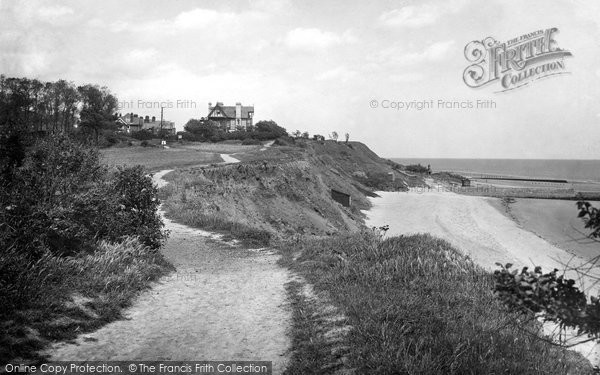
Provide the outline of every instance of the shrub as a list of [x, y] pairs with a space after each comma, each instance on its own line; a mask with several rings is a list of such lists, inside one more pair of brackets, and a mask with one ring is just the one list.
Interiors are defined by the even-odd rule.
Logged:
[[140, 140], [150, 140], [154, 138], [155, 136], [153, 132], [149, 130], [143, 130], [145, 129], [134, 132], [132, 132], [131, 137]]
[[121, 168], [112, 175], [110, 180], [111, 188], [109, 192], [112, 197], [111, 204], [116, 210], [104, 220], [107, 227], [106, 235], [101, 237], [111, 241], [118, 240], [128, 236], [135, 236], [145, 245], [154, 248], [158, 248], [167, 235], [161, 230], [164, 225], [158, 213], [158, 207], [160, 203], [157, 198], [157, 189], [154, 185], [151, 178], [145, 172], [141, 166], [127, 168]]
[[256, 131], [257, 135], [255, 138], [262, 139], [274, 139], [288, 135], [286, 129], [278, 125], [275, 121], [270, 120], [268, 121], [259, 121], [255, 126]]
[[426, 173], [430, 170], [426, 167], [421, 165], [421, 164], [418, 164], [414, 165], [407, 165], [406, 168], [407, 171], [415, 173]]
[[5, 249], [13, 247], [35, 258], [39, 257], [47, 250], [57, 254], [70, 255], [82, 251], [93, 250], [97, 241], [102, 239], [116, 241], [126, 236], [138, 236], [144, 244], [157, 248], [165, 235], [161, 230], [162, 224], [157, 214], [156, 189], [140, 167], [118, 170], [112, 174], [100, 164], [98, 152], [94, 149], [87, 148], [64, 136], [53, 136], [39, 141], [29, 150], [20, 167], [13, 168], [10, 181], [0, 193], [0, 247]]
[[278, 146], [291, 146], [295, 145], [295, 139], [292, 137], [279, 137], [281, 138], [277, 138], [274, 142], [273, 145]]
[[83, 227], [81, 219], [87, 216], [86, 200], [94, 189], [94, 183], [101, 181], [107, 170], [99, 164], [99, 157], [96, 150], [86, 148], [63, 136], [54, 136], [39, 141], [28, 151], [20, 167], [12, 169], [13, 178], [0, 193], [0, 222], [4, 224], [0, 234], [0, 244], [6, 247], [13, 246], [20, 250], [39, 255], [45, 249], [70, 252], [85, 246], [86, 239], [93, 238], [93, 232]]

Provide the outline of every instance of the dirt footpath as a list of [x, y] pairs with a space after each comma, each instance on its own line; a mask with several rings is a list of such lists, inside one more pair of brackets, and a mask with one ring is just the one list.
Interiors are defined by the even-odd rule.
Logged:
[[[287, 330], [291, 323], [291, 313], [286, 304], [286, 294], [284, 286], [289, 279], [288, 271], [276, 265], [277, 256], [266, 250], [247, 250], [221, 242], [216, 235], [175, 223], [167, 219], [166, 226], [172, 233], [162, 251], [166, 257], [177, 269], [175, 273], [163, 278], [150, 290], [143, 293], [125, 313], [127, 319], [114, 322], [93, 333], [78, 336], [76, 343], [62, 343], [54, 346], [47, 352], [53, 360], [259, 360], [273, 361], [273, 374], [282, 373], [285, 367], [289, 341]], [[169, 171], [164, 171], [153, 176], [157, 182]], [[158, 185], [166, 183], [162, 179]]]

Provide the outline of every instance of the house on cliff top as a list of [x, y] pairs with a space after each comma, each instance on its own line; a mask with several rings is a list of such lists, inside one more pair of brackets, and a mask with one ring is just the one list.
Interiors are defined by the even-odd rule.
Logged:
[[246, 129], [253, 125], [254, 106], [244, 106], [239, 102], [234, 106], [226, 106], [221, 102], [217, 102], [213, 108], [212, 103], [208, 103], [208, 114], [207, 119], [217, 122], [221, 125], [223, 129], [229, 132], [235, 130], [239, 127]]

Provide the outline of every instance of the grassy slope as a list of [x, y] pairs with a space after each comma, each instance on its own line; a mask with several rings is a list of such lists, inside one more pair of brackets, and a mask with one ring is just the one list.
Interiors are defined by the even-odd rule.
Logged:
[[[346, 318], [346, 324], [353, 328], [334, 347], [325, 340], [315, 339], [323, 329], [322, 321], [309, 318], [315, 307], [292, 288], [292, 299], [294, 303], [294, 352], [287, 374], [330, 373], [343, 369], [354, 369], [356, 373], [391, 374], [542, 374], [591, 373], [590, 365], [578, 355], [538, 340], [524, 332], [516, 316], [505, 311], [491, 293], [492, 278], [445, 242], [426, 235], [380, 239], [370, 232], [328, 239], [306, 241], [285, 247], [283, 263], [303, 276], [319, 290], [327, 293], [335, 306]], [[342, 359], [335, 362], [334, 348], [348, 347]], [[324, 366], [324, 361], [332, 361], [333, 365]]]

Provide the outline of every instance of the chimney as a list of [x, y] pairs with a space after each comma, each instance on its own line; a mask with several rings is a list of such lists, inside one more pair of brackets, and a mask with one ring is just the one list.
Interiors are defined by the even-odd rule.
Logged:
[[241, 119], [242, 117], [242, 106], [240, 102], [239, 102], [237, 103], [236, 104], [236, 119]]
[[209, 114], [212, 109], [213, 109], [212, 104], [210, 101], [208, 104], [208, 108]]
[[149, 122], [149, 117], [147, 114], [144, 119], [144, 122], [147, 123]]
[[152, 121], [153, 123], [156, 122], [156, 117], [154, 116], [152, 116]]

